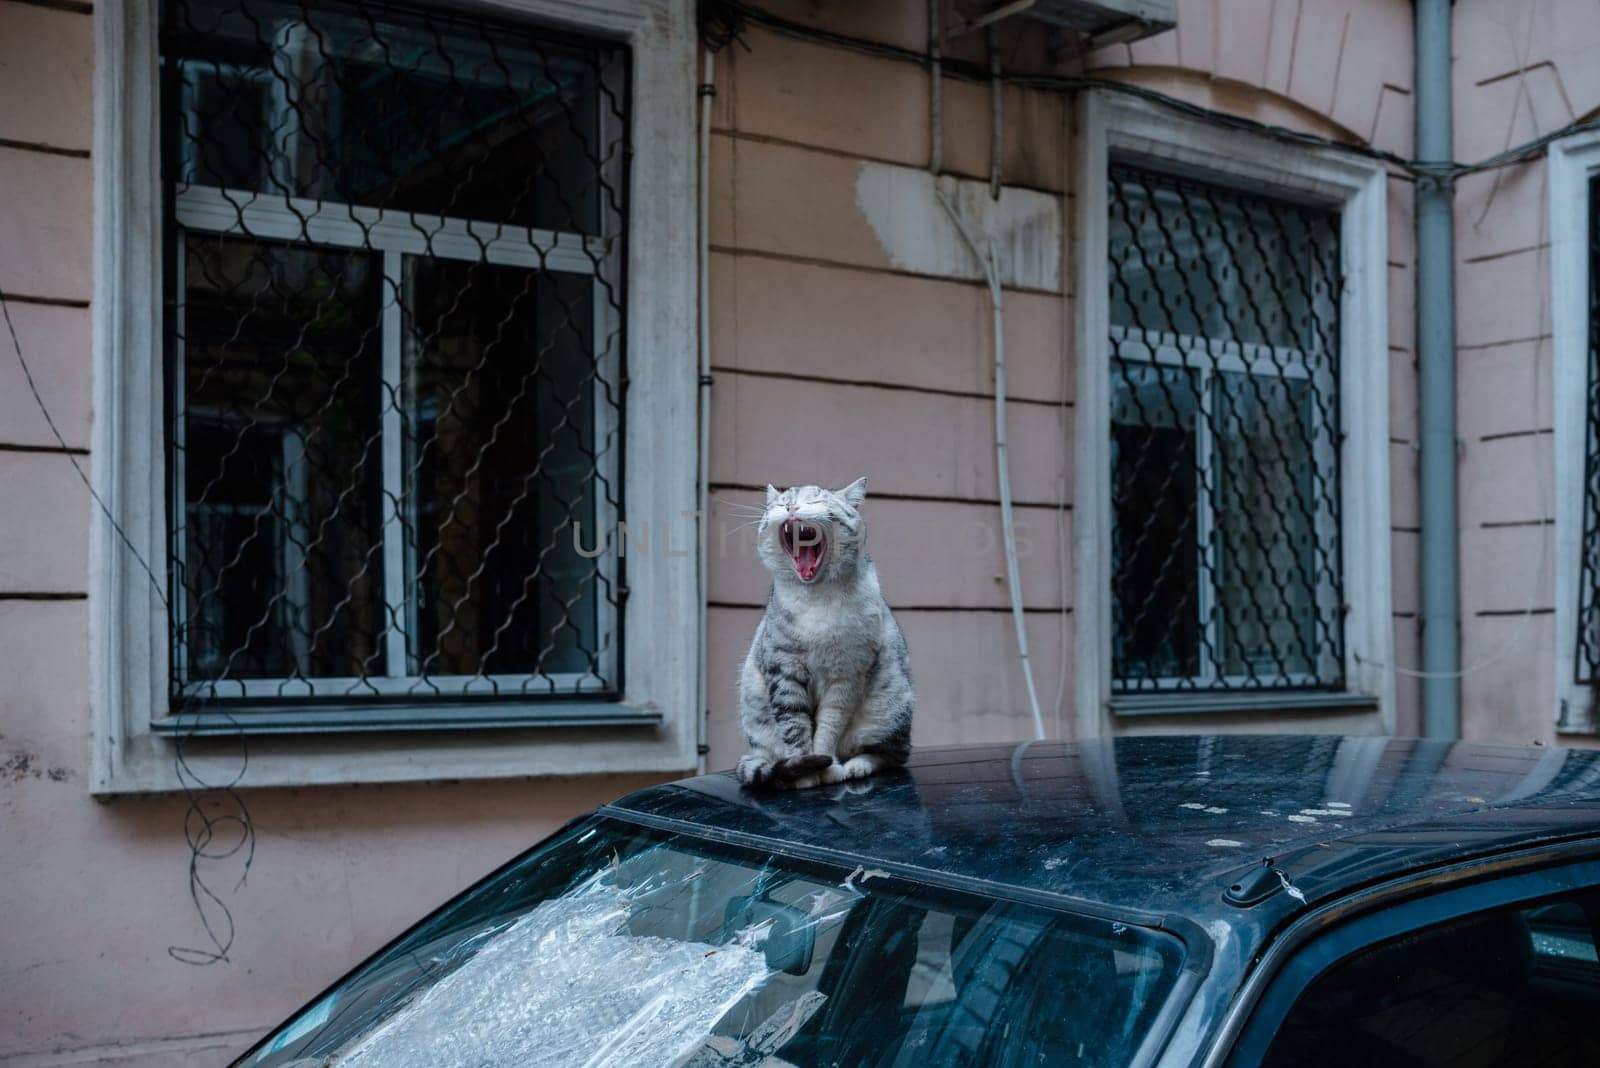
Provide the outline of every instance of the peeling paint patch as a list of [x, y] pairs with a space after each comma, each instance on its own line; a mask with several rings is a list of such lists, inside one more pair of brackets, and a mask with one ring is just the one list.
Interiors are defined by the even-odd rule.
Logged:
[[[919, 274], [984, 281], [985, 273], [936, 195], [935, 177], [919, 168], [864, 161], [856, 178], [856, 203], [894, 267]], [[980, 242], [992, 242], [999, 252], [1001, 280], [1004, 285], [1056, 292], [1061, 288], [1062, 205], [1058, 195], [1005, 186], [998, 201], [990, 197], [988, 182], [947, 177], [937, 179]]]
[[1327, 801], [1325, 803], [1326, 807], [1332, 808], [1349, 810], [1352, 807], [1349, 803], [1337, 801]]
[[1234, 840], [1222, 838], [1217, 838], [1206, 841], [1208, 846], [1220, 848], [1237, 848], [1242, 847], [1242, 842]]
[[1213, 806], [1207, 806], [1202, 810], [1209, 814], [1224, 814], [1228, 812], [1228, 808]]
[[1194, 810], [1204, 810], [1206, 806], [1200, 803], [1194, 802], [1184, 802], [1186, 803], [1181, 803], [1179, 807]]
[[17, 751], [0, 761], [0, 778], [14, 782], [19, 782], [27, 778], [39, 778], [41, 773], [34, 765], [35, 755], [24, 751]]
[[1292, 814], [1286, 817], [1291, 822], [1306, 824], [1314, 824], [1318, 822], [1316, 818], [1312, 816], [1300, 814]]
[[1335, 810], [1327, 808], [1306, 808], [1299, 811], [1301, 815], [1318, 817], [1343, 815], [1346, 814]]

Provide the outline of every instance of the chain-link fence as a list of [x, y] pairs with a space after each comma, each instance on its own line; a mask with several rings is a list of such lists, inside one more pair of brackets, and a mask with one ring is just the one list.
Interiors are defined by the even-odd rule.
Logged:
[[209, 0], [165, 0], [160, 28], [170, 510], [174, 700], [438, 699], [617, 692], [623, 587], [615, 546], [594, 555], [622, 516], [623, 367], [628, 71], [627, 49], [529, 27], [391, 4]]
[[1593, 179], [1589, 188], [1589, 351], [1583, 510], [1576, 666], [1577, 682], [1600, 685], [1600, 179]]
[[1341, 286], [1338, 213], [1215, 187], [1206, 183], [1116, 164], [1110, 171], [1111, 404], [1113, 513], [1113, 653], [1115, 689], [1124, 693], [1185, 689], [1336, 688], [1343, 684], [1343, 612], [1340, 532], [1338, 314]]

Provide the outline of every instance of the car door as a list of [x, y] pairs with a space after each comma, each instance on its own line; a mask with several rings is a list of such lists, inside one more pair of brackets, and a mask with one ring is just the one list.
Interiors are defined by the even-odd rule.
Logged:
[[1600, 1064], [1600, 862], [1590, 861], [1458, 885], [1391, 904], [1326, 930], [1297, 949], [1266, 986], [1228, 1056], [1228, 1065], [1273, 1068], [1359, 1065], [1363, 1068], [1492, 1068], [1529, 1065], [1570, 1068]]

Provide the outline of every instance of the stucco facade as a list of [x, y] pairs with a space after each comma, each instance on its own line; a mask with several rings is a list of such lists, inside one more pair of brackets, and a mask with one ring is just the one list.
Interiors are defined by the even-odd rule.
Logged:
[[[97, 515], [70, 461], [90, 470], [94, 412], [96, 20], [106, 14], [76, 0], [0, 0], [0, 286], [37, 385], [68, 448], [51, 434], [5, 340], [0, 349], [0, 891], [7, 910], [0, 938], [0, 1062], [210, 1064], [243, 1045], [441, 899], [586, 808], [672, 773], [252, 789], [248, 768], [241, 783], [259, 836], [253, 865], [213, 876], [238, 931], [226, 963], [193, 968], [166, 951], [201, 939], [188, 890], [183, 798], [171, 795], [91, 797], [90, 530]], [[733, 680], [766, 592], [735, 506], [757, 502], [766, 483], [843, 483], [869, 474], [874, 557], [911, 648], [920, 703], [916, 743], [1019, 740], [1032, 735], [1008, 602], [995, 470], [989, 292], [971, 271], [928, 268], [863, 184], [863, 174], [915, 176], [928, 165], [930, 80], [919, 65], [751, 27], [717, 58], [709, 163], [710, 469], [705, 764], [727, 768], [741, 751]], [[1556, 566], [1550, 245], [1552, 208], [1544, 158], [1460, 179], [1456, 201], [1462, 732], [1465, 738], [1586, 745], [1588, 734], [1556, 731]], [[1079, 95], [1009, 86], [1004, 93], [1003, 182], [1054, 212], [1054, 265], [1005, 290], [1010, 449], [1027, 632], [1048, 735], [1073, 736], [1081, 539], [1075, 530], [1075, 421], [1082, 348], [1077, 341]], [[1083, 56], [1052, 57], [1035, 37], [1002, 36], [1004, 64], [1017, 69], [1115, 79], [1243, 118], [1411, 157], [1413, 14], [1405, 0], [1181, 0], [1176, 31]], [[1387, 497], [1392, 696], [1384, 708], [1109, 719], [1108, 730], [1216, 729], [1419, 733], [1419, 534], [1411, 176], [1389, 166], [1382, 226], [1386, 237]], [[1579, 0], [1465, 0], [1455, 5], [1455, 157], [1471, 162], [1595, 114], [1600, 107], [1600, 12]], [[920, 53], [928, 42], [923, 3], [771, 0], [760, 6], [795, 22]], [[950, 78], [943, 87], [944, 172], [987, 181], [992, 130], [988, 87]], [[662, 605], [653, 626], [693, 628], [693, 605]], [[955, 58], [982, 58], [976, 34], [949, 46]], [[692, 156], [697, 131], [687, 122], [667, 134]], [[956, 553], [926, 531], [958, 532]]]

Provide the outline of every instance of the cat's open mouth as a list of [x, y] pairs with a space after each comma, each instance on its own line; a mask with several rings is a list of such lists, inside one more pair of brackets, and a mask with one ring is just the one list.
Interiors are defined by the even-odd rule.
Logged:
[[797, 572], [804, 582], [811, 582], [820, 570], [827, 548], [826, 538], [819, 525], [792, 518], [784, 521], [780, 529], [780, 536], [783, 547], [793, 561]]

